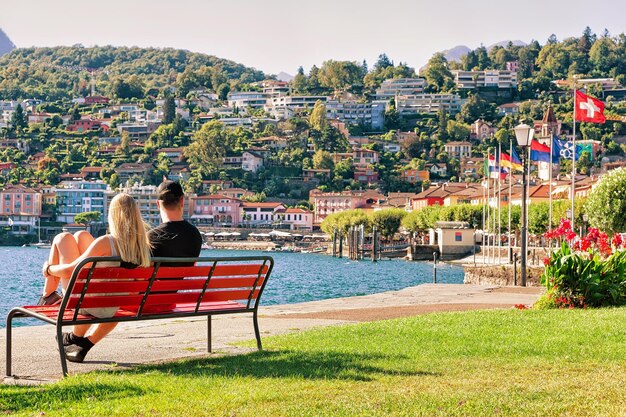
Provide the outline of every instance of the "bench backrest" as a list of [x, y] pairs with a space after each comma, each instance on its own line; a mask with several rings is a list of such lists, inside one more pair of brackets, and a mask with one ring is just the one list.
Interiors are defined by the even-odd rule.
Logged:
[[[67, 293], [60, 307], [59, 316], [66, 322], [77, 321], [79, 309], [88, 308], [122, 307], [126, 310], [136, 311], [135, 317], [142, 317], [146, 311], [153, 311], [154, 307], [177, 304], [186, 304], [187, 313], [200, 312], [207, 307], [222, 303], [230, 309], [255, 310], [273, 267], [273, 258], [265, 256], [250, 257], [213, 258], [209, 257], [197, 258], [154, 258], [152, 267], [130, 269], [118, 267], [100, 266], [104, 263], [119, 262], [120, 258], [105, 257], [89, 258], [77, 265], [68, 284]], [[192, 262], [195, 266], [167, 266], [169, 262]]]

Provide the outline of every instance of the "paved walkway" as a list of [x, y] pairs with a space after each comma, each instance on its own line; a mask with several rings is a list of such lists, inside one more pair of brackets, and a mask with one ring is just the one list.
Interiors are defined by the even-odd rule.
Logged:
[[[326, 300], [296, 304], [261, 307], [259, 321], [262, 337], [320, 327], [409, 316], [440, 311], [460, 311], [472, 309], [499, 308], [510, 308], [516, 304], [531, 304], [540, 296], [541, 288], [531, 288], [483, 286], [456, 284], [425, 284], [400, 290], [364, 296]], [[206, 356], [206, 318], [159, 320], [122, 324], [91, 351], [83, 364], [68, 363], [70, 373], [80, 373], [100, 369], [131, 367], [139, 364], [159, 362], [182, 358]], [[3, 379], [6, 384], [37, 384], [55, 381], [61, 377], [61, 369], [54, 334], [54, 326], [47, 325], [14, 328], [13, 377]], [[253, 339], [254, 333], [250, 315], [239, 314], [230, 316], [217, 316], [213, 318], [213, 354], [234, 354], [248, 352], [252, 349], [233, 346], [236, 342]], [[0, 337], [0, 363], [5, 364], [5, 333], [3, 328]]]

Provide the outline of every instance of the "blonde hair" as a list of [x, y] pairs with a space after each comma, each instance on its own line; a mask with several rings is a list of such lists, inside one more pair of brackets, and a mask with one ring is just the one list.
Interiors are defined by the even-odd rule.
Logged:
[[117, 244], [119, 255], [124, 261], [141, 266], [146, 267], [150, 265], [151, 250], [146, 228], [139, 209], [134, 199], [129, 195], [125, 193], [120, 193], [111, 200], [108, 217], [110, 232]]

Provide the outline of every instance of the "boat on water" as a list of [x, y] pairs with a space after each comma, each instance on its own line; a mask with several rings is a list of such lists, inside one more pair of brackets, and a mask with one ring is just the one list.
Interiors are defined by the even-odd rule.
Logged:
[[50, 249], [51, 247], [51, 243], [45, 242], [41, 242], [42, 241], [29, 245], [40, 249]]
[[214, 249], [215, 248], [207, 243], [203, 243], [201, 246], [201, 249], [204, 250]]

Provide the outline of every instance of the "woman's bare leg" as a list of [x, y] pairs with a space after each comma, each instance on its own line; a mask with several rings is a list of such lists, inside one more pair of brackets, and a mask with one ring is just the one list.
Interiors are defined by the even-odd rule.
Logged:
[[[54, 265], [70, 263], [80, 256], [80, 253], [77, 242], [72, 234], [65, 232], [57, 235], [54, 239], [51, 248], [48, 261], [49, 265]], [[43, 294], [45, 296], [52, 294], [58, 287], [60, 281], [59, 277], [51, 276], [45, 279]]]
[[[71, 263], [83, 253], [84, 253], [94, 239], [87, 231], [79, 231], [73, 235], [67, 232], [60, 233], [54, 238], [50, 252], [48, 262], [50, 265], [54, 265]], [[43, 295], [48, 296], [57, 289], [60, 281], [58, 277], [53, 276], [45, 279]]]
[[77, 243], [80, 254], [83, 254], [95, 239], [94, 238], [89, 232], [85, 231], [79, 231], [73, 234], [73, 236]]

